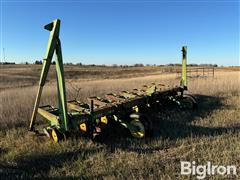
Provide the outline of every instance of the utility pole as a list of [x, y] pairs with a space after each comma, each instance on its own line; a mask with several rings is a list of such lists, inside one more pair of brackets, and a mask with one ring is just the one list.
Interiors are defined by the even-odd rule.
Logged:
[[3, 64], [5, 61], [5, 48], [3, 48]]

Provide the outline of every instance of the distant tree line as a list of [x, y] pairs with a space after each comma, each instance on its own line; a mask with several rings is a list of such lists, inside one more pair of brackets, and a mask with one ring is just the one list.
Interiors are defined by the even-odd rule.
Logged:
[[[218, 65], [216, 64], [186, 64], [189, 66], [195, 66], [193, 67], [200, 66], [205, 66], [214, 67], [218, 67]], [[183, 64], [176, 63], [174, 64], [167, 64], [164, 66], [180, 66]]]
[[36, 60], [34, 64], [42, 64], [42, 61], [40, 60]]
[[[36, 60], [34, 63], [34, 64], [39, 65], [43, 64], [42, 60]], [[56, 64], [55, 61], [52, 61], [51, 64]]]
[[[137, 63], [132, 65], [121, 65], [115, 64], [109, 65], [101, 64], [103, 65], [89, 64], [82, 64], [81, 62], [75, 63], [67, 62], [63, 64], [65, 65], [69, 65], [69, 66], [73, 65], [77, 66], [81, 66], [96, 67], [94, 66], [101, 67], [119, 67], [123, 68], [132, 67], [146, 67], [150, 66], [167, 67], [177, 67], [182, 65], [179, 63], [172, 63], [164, 65], [148, 64], [145, 65], [141, 63]], [[193, 66], [195, 67], [200, 66], [217, 67], [219, 66], [216, 64], [188, 64], [188, 66]], [[43, 61], [41, 60], [35, 60], [34, 64], [33, 62], [32, 64], [41, 65], [43, 64]], [[14, 62], [0, 62], [0, 64], [17, 64]], [[27, 65], [32, 63], [28, 63], [30, 62], [25, 61], [20, 64], [25, 64]], [[53, 61], [50, 63], [55, 65], [56, 63], [57, 62]]]
[[14, 65], [16, 63], [14, 62], [0, 62], [0, 64], [7, 65]]

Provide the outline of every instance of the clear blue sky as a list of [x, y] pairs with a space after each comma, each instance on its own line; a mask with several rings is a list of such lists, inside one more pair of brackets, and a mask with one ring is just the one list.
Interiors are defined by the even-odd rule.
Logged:
[[56, 1], [48, 2], [44, 0], [30, 1], [21, 1], [1, 0], [1, 57], [5, 47], [6, 60], [14, 60], [17, 62], [41, 60], [45, 53], [49, 32], [43, 29], [44, 25], [52, 21], [53, 19], [58, 18], [62, 20], [60, 36], [62, 43], [64, 62], [81, 62], [85, 64], [132, 64], [136, 63], [151, 64], [157, 64], [180, 63], [181, 57], [181, 45], [188, 45], [188, 63], [212, 63], [222, 65], [239, 65], [239, 1], [216, 1], [212, 0], [206, 1], [146, 1], [135, 0], [129, 1], [100, 0], [78, 1]]

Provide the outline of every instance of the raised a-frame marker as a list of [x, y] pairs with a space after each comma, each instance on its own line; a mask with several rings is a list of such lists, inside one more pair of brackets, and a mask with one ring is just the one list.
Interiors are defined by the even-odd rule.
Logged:
[[29, 127], [30, 132], [31, 131], [35, 131], [34, 126], [37, 113], [43, 88], [45, 84], [48, 73], [54, 53], [55, 51], [56, 55], [56, 66], [58, 86], [58, 103], [59, 113], [60, 111], [59, 117], [61, 122], [60, 127], [60, 129], [64, 129], [66, 132], [68, 129], [68, 121], [67, 108], [66, 99], [65, 86], [64, 73], [62, 55], [61, 47], [61, 43], [59, 38], [60, 26], [60, 21], [61, 20], [57, 19], [51, 23], [47, 24], [44, 28], [49, 31], [50, 31], [50, 35], [49, 37], [48, 44], [45, 56], [43, 63], [43, 66], [40, 79], [38, 91], [36, 98], [32, 115]]

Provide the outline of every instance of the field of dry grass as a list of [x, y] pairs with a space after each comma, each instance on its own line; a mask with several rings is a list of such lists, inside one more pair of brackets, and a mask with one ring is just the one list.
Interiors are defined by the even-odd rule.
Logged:
[[[116, 67], [108, 66], [104, 67], [98, 66], [83, 66], [65, 65], [65, 80], [75, 80], [81, 78], [81, 80], [105, 79], [114, 78], [121, 78], [141, 76], [145, 74], [158, 74], [162, 67], [153, 67], [151, 66], [142, 68], [140, 67]], [[17, 87], [27, 87], [39, 84], [38, 83], [41, 71], [42, 65], [0, 65], [0, 89], [3, 89]], [[54, 81], [56, 76], [55, 69], [54, 65], [52, 65], [48, 77], [48, 81], [50, 82]]]
[[[189, 78], [189, 93], [194, 94], [199, 101], [199, 108], [197, 112], [175, 111], [168, 108], [150, 115], [154, 125], [154, 137], [141, 140], [118, 135], [112, 136], [100, 142], [94, 142], [85, 138], [71, 139], [55, 144], [45, 137], [36, 137], [27, 131], [27, 126], [31, 115], [37, 88], [38, 75], [31, 76], [35, 70], [29, 74], [22, 66], [22, 76], [9, 68], [1, 68], [1, 76], [0, 99], [0, 178], [49, 178], [54, 178], [103, 179], [188, 179], [192, 177], [180, 175], [180, 161], [195, 161], [199, 164], [203, 164], [210, 160], [213, 164], [232, 165], [240, 166], [240, 71], [224, 70], [217, 71], [214, 78]], [[85, 101], [86, 97], [96, 95], [100, 96], [108, 92], [116, 92], [140, 87], [144, 84], [155, 82], [178, 86], [179, 81], [174, 74], [162, 74], [152, 69], [140, 69], [128, 74], [119, 70], [112, 79], [108, 77], [113, 73], [111, 69], [108, 75], [88, 77], [84, 79], [79, 79], [82, 72], [75, 68], [73, 75], [68, 75], [70, 69], [66, 70], [66, 82], [68, 99], [76, 98]], [[55, 82], [50, 79], [44, 90], [41, 104], [56, 104], [56, 93]], [[218, 175], [208, 179], [220, 179]], [[78, 77], [72, 78], [77, 73]], [[80, 89], [79, 94], [75, 89]], [[137, 73], [139, 77], [134, 77]], [[29, 83], [34, 79], [34, 83]]]

